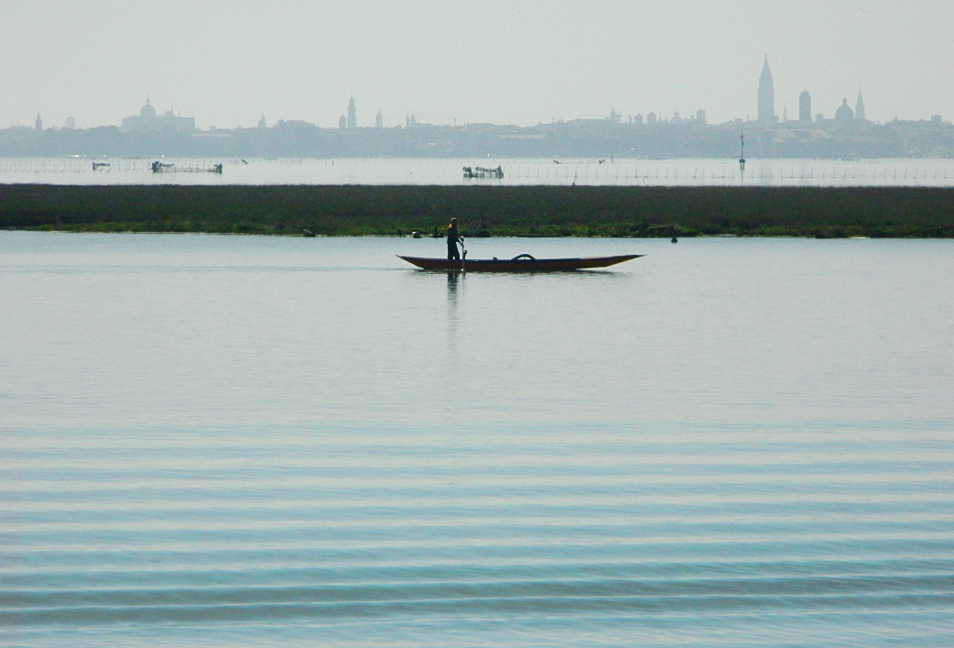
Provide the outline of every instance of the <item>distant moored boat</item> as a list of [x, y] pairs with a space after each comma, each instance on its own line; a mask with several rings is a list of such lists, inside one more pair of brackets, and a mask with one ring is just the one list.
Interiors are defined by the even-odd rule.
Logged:
[[502, 179], [504, 176], [501, 165], [495, 168], [473, 167], [474, 168], [468, 166], [463, 168], [463, 176], [465, 179], [478, 178], [485, 178]]

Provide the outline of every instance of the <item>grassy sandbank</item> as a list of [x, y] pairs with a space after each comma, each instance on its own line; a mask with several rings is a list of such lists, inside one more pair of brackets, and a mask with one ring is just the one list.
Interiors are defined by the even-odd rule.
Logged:
[[655, 237], [709, 235], [833, 237], [954, 237], [954, 189], [894, 187], [820, 188], [705, 187], [374, 186], [88, 186], [0, 185], [0, 229], [108, 232], [188, 232], [299, 235], [306, 229], [319, 235], [406, 235], [416, 230], [425, 234], [441, 231], [451, 217], [459, 218], [465, 236], [558, 236]]

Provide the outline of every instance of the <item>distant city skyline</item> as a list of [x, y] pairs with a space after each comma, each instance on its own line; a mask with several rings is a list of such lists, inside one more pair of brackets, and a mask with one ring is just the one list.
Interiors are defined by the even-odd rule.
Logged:
[[[721, 123], [740, 122], [770, 128], [791, 122], [816, 123], [831, 119], [838, 120], [866, 120], [866, 108], [860, 88], [854, 103], [854, 110], [849, 105], [848, 98], [843, 96], [841, 104], [832, 113], [812, 112], [811, 92], [804, 90], [799, 94], [797, 116], [789, 120], [785, 106], [781, 118], [777, 113], [775, 104], [774, 81], [767, 55], [763, 61], [756, 94], [756, 117], [737, 118]], [[167, 129], [182, 132], [198, 131], [194, 117], [184, 117], [170, 109], [159, 115], [148, 96], [138, 115], [123, 117], [121, 127], [122, 131]], [[681, 115], [677, 110], [670, 116], [649, 111], [645, 115], [641, 113], [626, 115], [611, 109], [608, 115], [596, 118], [637, 124], [678, 121], [709, 123], [706, 110], [701, 108], [692, 113]], [[359, 124], [357, 102], [352, 94], [336, 125], [324, 126], [300, 119], [280, 119], [273, 121], [271, 125], [278, 123], [298, 123], [343, 130], [355, 130], [372, 124]], [[386, 127], [379, 108], [375, 114], [373, 127], [379, 129]], [[75, 118], [71, 116], [66, 118], [62, 129], [77, 129]], [[267, 118], [263, 112], [254, 128], [263, 129], [269, 126]], [[407, 113], [403, 125], [416, 125], [418, 121], [414, 113]], [[44, 130], [42, 114], [38, 112], [34, 124], [34, 130]], [[444, 126], [458, 125], [456, 119], [453, 124], [436, 124]], [[934, 114], [929, 119], [937, 120], [940, 115]], [[578, 118], [558, 121], [573, 121], [587, 118]], [[236, 128], [249, 128], [239, 124]], [[92, 128], [109, 125], [93, 125]], [[919, 120], [928, 120], [927, 115]], [[402, 126], [398, 123], [387, 126]]]
[[348, 99], [355, 98], [357, 127], [372, 127], [380, 111], [383, 127], [403, 125], [412, 113], [419, 122], [439, 124], [489, 123], [528, 126], [553, 121], [621, 115], [693, 115], [704, 109], [709, 123], [757, 119], [756, 80], [765, 61], [771, 64], [775, 116], [799, 116], [801, 91], [810, 91], [811, 111], [832, 118], [845, 98], [855, 113], [860, 90], [867, 120], [878, 122], [954, 117], [954, 84], [949, 83], [954, 44], [944, 30], [954, 23], [954, 3], [922, 0], [903, 3], [873, 0], [834, 4], [811, 0], [792, 5], [751, 0], [700, 2], [671, 7], [596, 0], [583, 6], [562, 2], [485, 2], [465, 5], [423, 0], [412, 5], [389, 4], [357, 10], [346, 2], [284, 0], [264, 5], [213, 0], [197, 4], [181, 0], [86, 3], [79, 0], [6, 1], [0, 33], [0, 87], [0, 127], [33, 126], [39, 113], [45, 127], [63, 128], [71, 117], [76, 128], [121, 124], [149, 97], [158, 111], [193, 117], [198, 129], [255, 127], [264, 113], [268, 122], [303, 120], [328, 129], [349, 118]]

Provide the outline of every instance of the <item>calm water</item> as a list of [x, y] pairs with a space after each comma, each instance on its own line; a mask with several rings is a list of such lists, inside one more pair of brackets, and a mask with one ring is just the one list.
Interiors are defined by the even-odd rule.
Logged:
[[[273, 185], [277, 184], [450, 185], [572, 185], [667, 186], [954, 186], [954, 159], [861, 159], [857, 160], [751, 159], [743, 173], [736, 160], [692, 159], [657, 160], [625, 159], [442, 159], [162, 159], [181, 171], [173, 173], [153, 173], [150, 167], [154, 159], [20, 158], [0, 158], [0, 184], [31, 183], [78, 185], [131, 184]], [[502, 167], [503, 179], [463, 179], [462, 166]], [[207, 172], [216, 163], [223, 163], [222, 174]], [[93, 167], [94, 162], [108, 166]]]
[[316, 239], [173, 235], [81, 235], [2, 232], [0, 247], [0, 644], [15, 646], [951, 646], [954, 632], [954, 241], [682, 239], [676, 246], [661, 240], [486, 239], [469, 241], [471, 257], [647, 253], [611, 272], [520, 276], [424, 273], [402, 263], [394, 254], [439, 255], [443, 241], [400, 239]]

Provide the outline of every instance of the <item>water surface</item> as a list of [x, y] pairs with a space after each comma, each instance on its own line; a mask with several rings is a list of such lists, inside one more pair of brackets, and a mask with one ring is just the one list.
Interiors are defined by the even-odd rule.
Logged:
[[394, 254], [440, 255], [443, 241], [402, 239], [306, 239], [221, 236], [0, 233], [0, 297], [4, 306], [0, 362], [0, 643], [27, 646], [253, 646], [262, 645], [521, 646], [948, 646], [954, 639], [954, 411], [954, 249], [949, 241], [682, 239], [676, 245], [660, 240], [486, 239], [469, 241], [470, 256], [647, 254], [609, 271], [544, 275], [448, 275], [414, 270]]
[[[173, 165], [171, 172], [153, 173], [150, 167], [157, 159], [77, 158], [0, 158], [0, 184], [31, 183], [63, 185], [168, 184], [213, 185], [513, 185], [676, 186], [889, 186], [954, 187], [954, 161], [947, 159], [750, 159], [743, 170], [733, 158], [715, 159], [560, 158], [554, 159], [493, 158], [454, 158], [235, 159], [162, 158], [161, 162]], [[467, 167], [502, 168], [502, 179], [464, 179], [462, 168]], [[223, 164], [222, 173], [208, 172], [216, 164]]]

